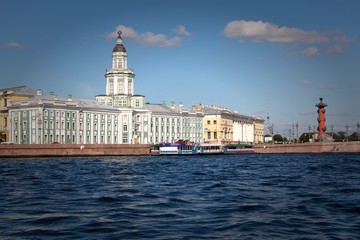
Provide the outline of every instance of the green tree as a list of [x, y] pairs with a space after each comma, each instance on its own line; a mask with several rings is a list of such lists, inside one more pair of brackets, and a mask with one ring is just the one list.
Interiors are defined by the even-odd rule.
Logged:
[[358, 137], [356, 132], [352, 133], [348, 138], [349, 141], [357, 141], [358, 139], [357, 140]]
[[276, 134], [273, 136], [273, 140], [276, 142], [282, 142], [283, 140], [282, 136], [280, 134]]
[[299, 137], [300, 142], [309, 142], [309, 138], [313, 137], [312, 136], [312, 134], [307, 133], [303, 133], [300, 137], [300, 139]]

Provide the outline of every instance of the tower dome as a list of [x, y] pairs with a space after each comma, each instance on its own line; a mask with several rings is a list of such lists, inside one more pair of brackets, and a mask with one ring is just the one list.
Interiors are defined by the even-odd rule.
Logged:
[[120, 31], [118, 31], [118, 34], [116, 46], [113, 48], [113, 52], [125, 52], [126, 54], [126, 50], [122, 42], [122, 38], [121, 36], [122, 32]]

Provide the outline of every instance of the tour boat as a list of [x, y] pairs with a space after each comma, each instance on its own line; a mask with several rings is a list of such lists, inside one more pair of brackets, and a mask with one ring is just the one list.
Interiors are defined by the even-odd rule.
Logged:
[[229, 144], [231, 145], [226, 145], [223, 147], [225, 155], [226, 154], [234, 154], [251, 153], [255, 153], [255, 151], [252, 145], [246, 144]]
[[221, 144], [212, 144], [208, 143], [198, 144], [197, 143], [193, 144], [185, 142], [176, 142], [174, 143], [163, 143], [157, 144], [152, 146], [151, 151], [151, 155], [204, 155], [217, 154], [221, 154], [223, 153]]

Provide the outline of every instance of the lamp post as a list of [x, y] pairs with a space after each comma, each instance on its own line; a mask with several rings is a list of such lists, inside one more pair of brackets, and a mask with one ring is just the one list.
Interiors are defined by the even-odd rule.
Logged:
[[347, 125], [345, 126], [346, 130], [346, 141], [348, 141], [348, 134], [349, 126]]

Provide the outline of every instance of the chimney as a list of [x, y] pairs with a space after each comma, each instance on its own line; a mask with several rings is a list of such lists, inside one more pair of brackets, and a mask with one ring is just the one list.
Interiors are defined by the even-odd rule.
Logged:
[[209, 106], [207, 103], [206, 105], [207, 109]]
[[213, 105], [210, 105], [210, 108], [213, 109]]
[[162, 105], [165, 106], [166, 106], [166, 101], [162, 101]]
[[70, 94], [68, 94], [68, 101], [72, 101], [72, 95]]
[[202, 105], [200, 104], [198, 104], [198, 106], [197, 110], [201, 111], [200, 110], [202, 109]]
[[202, 104], [202, 108], [205, 108], [205, 104]]
[[41, 96], [43, 93], [41, 89], [37, 89], [36, 94], [36, 95]]
[[179, 107], [183, 107], [183, 102], [179, 102]]
[[171, 104], [171, 108], [175, 108], [175, 101], [172, 101]]
[[192, 110], [196, 110], [196, 106], [194, 104], [192, 107]]
[[234, 110], [234, 113], [238, 113], [238, 110]]
[[50, 91], [50, 96], [54, 96], [54, 92], [52, 91]]

